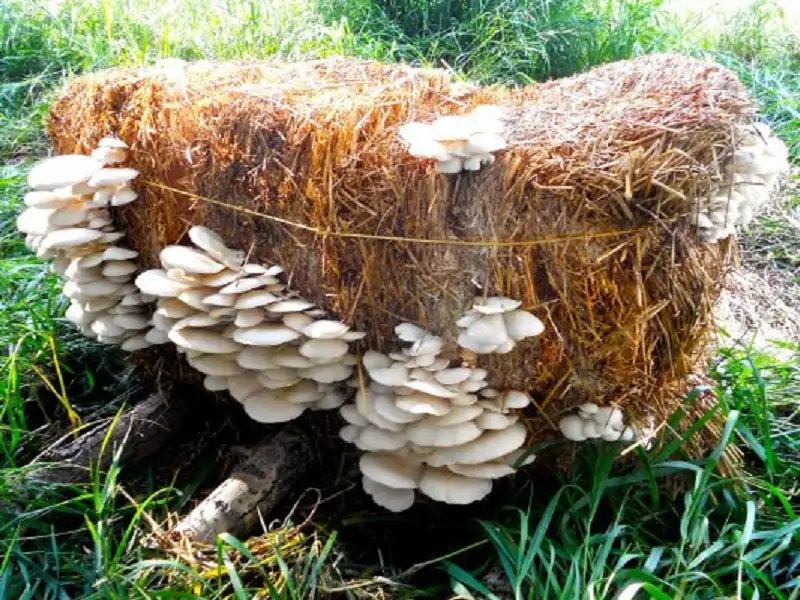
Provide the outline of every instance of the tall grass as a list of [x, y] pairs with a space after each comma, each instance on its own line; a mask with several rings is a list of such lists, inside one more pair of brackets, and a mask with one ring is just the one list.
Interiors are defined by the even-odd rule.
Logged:
[[665, 47], [666, 40], [653, 18], [662, 0], [468, 0], [463, 2], [447, 0], [320, 0], [321, 11], [331, 23], [345, 23], [355, 37], [355, 52], [385, 55], [401, 60], [448, 66], [471, 79], [481, 82], [526, 83], [574, 74], [596, 65]]
[[[724, 32], [699, 38], [661, 15], [660, 0], [259, 0], [64, 0], [56, 2], [8, 0], [0, 3], [0, 329], [3, 347], [0, 410], [0, 598], [310, 598], [336, 593], [365, 597], [447, 597], [444, 588], [415, 589], [412, 581], [392, 582], [373, 577], [355, 584], [343, 575], [335, 531], [299, 535], [288, 525], [244, 542], [226, 537], [200, 559], [148, 550], [142, 541], [174, 511], [186, 506], [199, 481], [180, 487], [173, 476], [148, 466], [138, 473], [122, 473], [118, 464], [84, 484], [31, 486], [25, 464], [41, 444], [67, 431], [71, 422], [115, 414], [135, 386], [117, 355], [82, 339], [61, 318], [65, 306], [58, 278], [28, 253], [14, 228], [27, 168], [47, 151], [42, 128], [51, 91], [73, 74], [120, 65], [142, 65], [164, 57], [225, 59], [321, 57], [340, 54], [448, 67], [479, 82], [527, 83], [576, 73], [602, 63], [659, 50], [675, 49], [721, 62], [738, 72], [772, 125], [800, 158], [800, 55], [794, 35], [765, 35], [770, 8], [765, 1], [736, 18]], [[485, 536], [478, 549], [492, 548], [492, 578], [468, 566], [458, 547], [442, 566], [456, 594], [486, 598], [800, 597], [797, 481], [800, 469], [800, 358], [782, 362], [747, 348], [727, 349], [712, 369], [729, 426], [715, 454], [691, 463], [679, 454], [678, 441], [639, 459], [636, 469], [621, 472], [613, 463], [614, 448], [583, 445], [575, 471], [555, 486], [522, 488], [527, 501], [508, 508], [507, 517], [482, 523]], [[720, 479], [712, 469], [724, 445], [735, 443], [746, 451], [746, 474], [739, 482]], [[676, 497], [670, 484], [680, 475], [686, 485]]]

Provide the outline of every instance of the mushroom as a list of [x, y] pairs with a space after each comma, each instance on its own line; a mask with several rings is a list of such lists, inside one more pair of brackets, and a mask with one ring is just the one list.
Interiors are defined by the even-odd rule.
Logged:
[[489, 479], [469, 477], [457, 474], [445, 468], [435, 468], [427, 465], [419, 482], [419, 490], [432, 499], [450, 504], [467, 504], [481, 500], [491, 492], [492, 483]]
[[415, 489], [422, 475], [423, 467], [421, 463], [406, 456], [370, 452], [363, 455], [359, 461], [359, 467], [362, 473], [371, 480], [393, 489]]
[[369, 494], [375, 503], [393, 512], [401, 512], [411, 507], [414, 501], [414, 491], [407, 489], [397, 489], [387, 487], [364, 476], [362, 479], [362, 484], [366, 493]]
[[43, 161], [34, 166], [29, 173], [27, 178], [28, 186], [34, 190], [51, 190], [88, 181], [95, 173], [102, 169], [102, 164], [85, 155], [70, 154], [57, 156]]
[[204, 274], [213, 274], [218, 273], [224, 269], [224, 266], [211, 258], [203, 252], [186, 246], [168, 246], [162, 249], [159, 256], [164, 269], [181, 269], [187, 273]]

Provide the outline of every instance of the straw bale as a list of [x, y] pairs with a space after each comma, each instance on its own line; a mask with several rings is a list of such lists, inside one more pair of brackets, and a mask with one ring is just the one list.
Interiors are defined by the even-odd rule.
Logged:
[[[117, 135], [132, 146], [130, 164], [142, 173], [136, 185], [144, 200], [120, 209], [116, 218], [141, 256], [141, 268], [155, 267], [161, 247], [183, 241], [190, 225], [203, 224], [219, 232], [229, 245], [249, 250], [253, 259], [285, 266], [292, 288], [367, 334], [364, 346], [388, 351], [394, 343], [392, 329], [401, 319], [418, 323], [447, 338], [449, 357], [458, 357], [455, 322], [477, 293], [515, 297], [546, 323], [546, 333], [503, 356], [460, 356], [488, 368], [493, 386], [530, 390], [538, 405], [528, 421], [534, 439], [540, 439], [562, 412], [583, 401], [621, 405], [634, 419], [655, 411], [658, 419], [671, 412], [687, 389], [687, 378], [703, 359], [712, 306], [720, 292], [725, 270], [735, 250], [729, 242], [702, 246], [685, 220], [694, 199], [706, 195], [735, 143], [735, 126], [752, 118], [752, 105], [737, 77], [720, 66], [674, 55], [660, 55], [607, 65], [578, 76], [519, 89], [488, 87], [463, 96], [454, 92], [447, 72], [339, 58], [300, 63], [190, 64], [185, 68], [105, 71], [75, 79], [54, 102], [48, 130], [57, 152], [87, 152], [103, 135]], [[510, 144], [491, 167], [457, 176], [436, 174], [430, 162], [409, 157], [396, 132], [403, 123], [465, 112], [480, 104], [497, 104], [512, 109], [505, 136]]]

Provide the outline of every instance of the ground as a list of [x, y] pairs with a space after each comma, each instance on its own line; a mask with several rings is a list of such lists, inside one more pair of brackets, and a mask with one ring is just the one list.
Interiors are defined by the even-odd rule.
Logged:
[[[690, 460], [680, 452], [681, 440], [667, 433], [657, 449], [620, 463], [613, 448], [583, 444], [571, 473], [550, 471], [504, 483], [489, 503], [471, 511], [421, 507], [399, 518], [374, 509], [355, 485], [352, 455], [330, 467], [330, 479], [274, 513], [277, 520], [249, 539], [220, 538], [214, 548], [187, 548], [159, 536], [227, 472], [242, 439], [220, 406], [185, 421], [188, 436], [145, 465], [93, 474], [87, 485], [30, 485], [28, 462], [57, 437], [70, 434], [70, 417], [100, 424], [148, 394], [148, 382], [137, 377], [122, 356], [86, 343], [65, 323], [59, 281], [25, 251], [13, 226], [27, 168], [47, 151], [42, 124], [52, 90], [72, 74], [121, 64], [142, 65], [164, 57], [215, 59], [349, 55], [451, 66], [460, 76], [482, 82], [524, 83], [576, 73], [593, 65], [655, 51], [677, 51], [721, 62], [734, 70], [759, 104], [760, 112], [790, 147], [796, 169], [800, 162], [800, 56], [798, 1], [689, 0], [529, 0], [458, 3], [435, 0], [231, 0], [227, 2], [87, 0], [44, 2], [10, 0], [0, 3], [0, 308], [4, 377], [0, 388], [0, 598], [306, 598], [317, 597], [430, 598], [799, 598], [800, 583], [800, 403], [800, 206], [796, 175], [787, 179], [779, 195], [738, 238], [741, 261], [718, 308], [721, 330], [718, 351], [708, 367], [726, 424], [717, 447], [706, 458]], [[722, 454], [735, 448], [745, 457], [741, 474], [729, 479], [716, 471]], [[709, 7], [701, 24], [688, 14]]]

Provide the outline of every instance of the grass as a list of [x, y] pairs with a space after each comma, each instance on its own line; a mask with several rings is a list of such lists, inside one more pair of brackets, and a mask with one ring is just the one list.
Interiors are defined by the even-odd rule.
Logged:
[[[42, 126], [51, 91], [72, 74], [119, 65], [142, 65], [161, 57], [204, 58], [318, 57], [341, 54], [451, 67], [459, 76], [481, 82], [525, 83], [569, 75], [598, 64], [654, 51], [678, 50], [721, 62], [740, 75], [771, 125], [788, 144], [795, 162], [800, 162], [800, 51], [796, 37], [770, 28], [770, 3], [759, 1], [713, 33], [665, 17], [659, 0], [266, 0], [174, 1], [70, 0], [39, 2], [8, 0], [0, 4], [0, 320], [4, 376], [0, 386], [0, 598], [309, 598], [313, 597], [394, 598], [785, 598], [800, 598], [800, 355], [797, 344], [784, 343], [785, 360], [756, 349], [730, 344], [710, 367], [728, 426], [718, 448], [703, 460], [689, 461], [680, 453], [680, 440], [665, 439], [658, 449], [623, 466], [614, 461], [614, 447], [585, 444], [571, 474], [544, 473], [534, 482], [521, 477], [496, 495], [506, 506], [443, 514], [425, 506], [398, 520], [362, 507], [363, 497], [348, 481], [349, 462], [321, 504], [303, 503], [290, 518], [245, 541], [221, 536], [215, 546], [191, 554], [160, 539], [161, 529], [214, 479], [220, 426], [211, 420], [194, 428], [205, 435], [174, 451], [182, 461], [155, 460], [128, 474], [118, 464], [84, 484], [31, 486], [29, 461], [43, 445], [68, 432], [71, 424], [110, 418], [147, 391], [117, 354], [82, 339], [64, 322], [59, 280], [27, 252], [13, 225], [27, 168], [47, 151]], [[748, 240], [780, 239], [781, 259], [770, 258], [760, 243], [748, 242], [756, 268], [770, 267], [790, 276], [796, 266], [797, 231], [767, 215], [748, 235]], [[722, 479], [713, 469], [724, 447], [734, 444], [745, 452], [746, 474], [738, 480]]]

